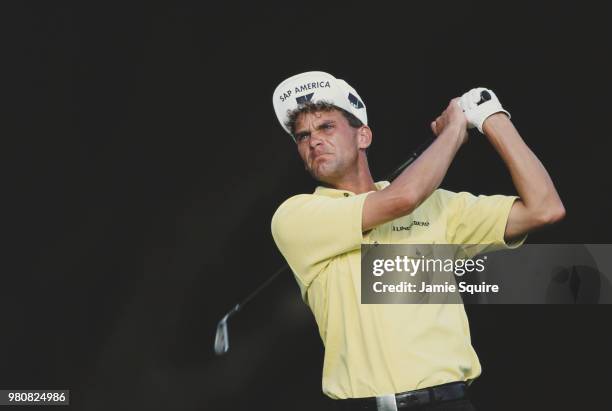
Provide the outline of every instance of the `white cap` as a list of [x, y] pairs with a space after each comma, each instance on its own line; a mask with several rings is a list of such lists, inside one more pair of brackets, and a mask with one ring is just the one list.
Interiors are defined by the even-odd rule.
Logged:
[[346, 82], [327, 73], [319, 71], [311, 71], [292, 76], [279, 84], [273, 93], [273, 104], [276, 115], [283, 128], [291, 135], [291, 131], [285, 124], [289, 119], [288, 112], [296, 109], [301, 105], [307, 102], [314, 102], [324, 101], [343, 109], [352, 114], [367, 125], [367, 117], [366, 106], [355, 90]]

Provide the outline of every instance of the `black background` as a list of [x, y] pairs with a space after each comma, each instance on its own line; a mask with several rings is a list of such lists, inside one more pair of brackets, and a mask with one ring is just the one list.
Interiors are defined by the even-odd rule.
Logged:
[[[609, 16], [603, 2], [483, 2], [464, 1], [392, 4], [286, 2], [275, 5], [183, 3], [116, 3], [12, 2], [3, 4], [3, 79], [5, 163], [5, 237], [8, 243], [0, 290], [2, 333], [0, 348], [0, 388], [69, 388], [74, 410], [136, 410], [323, 409], [329, 405], [321, 394], [322, 345], [312, 316], [300, 299], [296, 283], [287, 272], [230, 322], [230, 351], [226, 357], [214, 357], [212, 345], [217, 320], [283, 263], [268, 231], [275, 208], [289, 195], [312, 191], [315, 184], [304, 172], [292, 142], [276, 122], [271, 103], [272, 91], [285, 77], [308, 70], [324, 70], [348, 81], [365, 100], [375, 140], [368, 156], [374, 177], [380, 180], [431, 134], [428, 125], [454, 97], [475, 86], [493, 87], [528, 144], [547, 167], [567, 208], [566, 220], [529, 238], [530, 243], [610, 243], [609, 120]], [[474, 344], [485, 372], [473, 385], [474, 402], [479, 410], [550, 409], [610, 409], [611, 306], [467, 306]], [[475, 133], [462, 149], [441, 186], [454, 191], [513, 194], [514, 188], [502, 162], [483, 137]]]

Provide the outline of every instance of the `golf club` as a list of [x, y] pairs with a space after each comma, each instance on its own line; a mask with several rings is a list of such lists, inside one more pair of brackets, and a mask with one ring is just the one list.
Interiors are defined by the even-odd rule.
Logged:
[[[215, 336], [214, 348], [215, 354], [222, 355], [228, 352], [229, 348], [228, 319], [245, 307], [244, 306], [262, 291], [283, 272], [289, 268], [288, 264], [284, 264], [266, 280], [252, 292], [242, 301], [237, 304], [230, 310], [226, 313], [218, 323]], [[410, 157], [389, 175], [387, 180], [393, 180], [421, 154], [436, 138], [432, 137], [421, 145], [411, 153]]]
[[[289, 268], [286, 263], [273, 274], [242, 301], [234, 306], [231, 310], [226, 313], [218, 323], [216, 331], [214, 346], [214, 350], [217, 355], [222, 355], [228, 352], [229, 348], [228, 319], [241, 310], [244, 306], [264, 289], [283, 272]], [[387, 178], [388, 181], [392, 181], [422, 153], [435, 140], [436, 136], [433, 136], [418, 147], [412, 152], [409, 158], [392, 172]], [[477, 104], [479, 105], [491, 99], [491, 96], [486, 90], [481, 92], [481, 99]]]

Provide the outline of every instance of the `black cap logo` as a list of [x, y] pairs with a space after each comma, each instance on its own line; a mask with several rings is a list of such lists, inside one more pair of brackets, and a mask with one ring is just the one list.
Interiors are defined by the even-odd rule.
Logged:
[[303, 95], [305, 96], [296, 97], [296, 101], [298, 105], [302, 105], [312, 100], [314, 93], [309, 93], [311, 94]]
[[349, 93], [348, 98], [351, 105], [358, 109], [363, 108], [364, 106], [362, 102], [355, 96], [353, 94]]

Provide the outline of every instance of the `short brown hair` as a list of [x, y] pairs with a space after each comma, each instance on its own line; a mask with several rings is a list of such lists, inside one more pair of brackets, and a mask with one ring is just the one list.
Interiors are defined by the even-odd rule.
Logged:
[[363, 126], [363, 122], [351, 113], [328, 102], [321, 100], [323, 101], [311, 102], [307, 102], [301, 105], [297, 108], [288, 112], [288, 119], [285, 125], [291, 132], [291, 135], [295, 137], [295, 128], [297, 120], [300, 114], [319, 112], [327, 112], [335, 110], [341, 112], [348, 122], [351, 127], [356, 128]]

